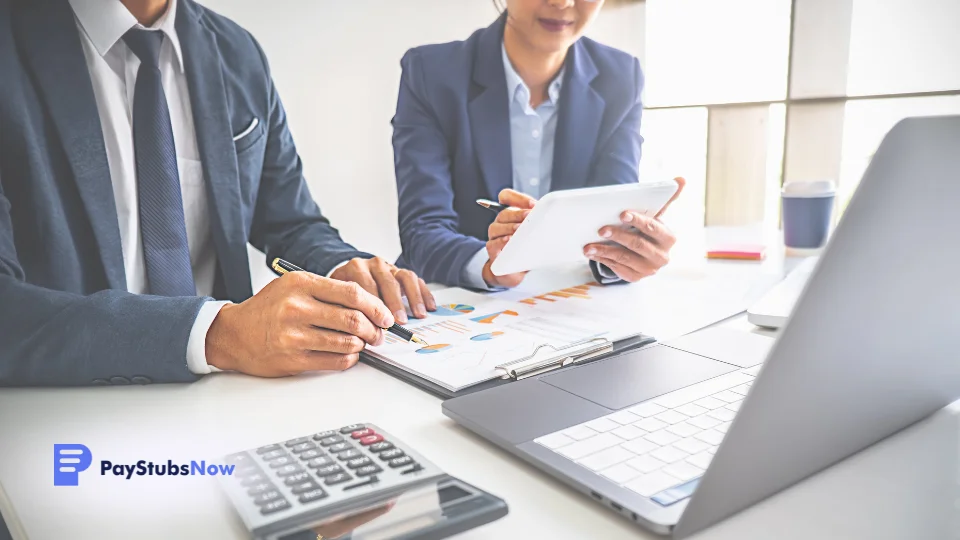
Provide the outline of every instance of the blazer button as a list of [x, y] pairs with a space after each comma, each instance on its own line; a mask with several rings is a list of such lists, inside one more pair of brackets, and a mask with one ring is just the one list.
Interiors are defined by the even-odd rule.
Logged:
[[135, 384], [142, 385], [144, 385], [152, 383], [152, 380], [150, 378], [143, 376], [135, 376], [131, 378], [131, 382]]
[[92, 385], [99, 386], [103, 386], [111, 384], [107, 380], [103, 379], [95, 379], [91, 381]]
[[116, 385], [125, 385], [130, 384], [130, 380], [124, 377], [117, 376], [115, 377], [110, 378], [110, 383]]

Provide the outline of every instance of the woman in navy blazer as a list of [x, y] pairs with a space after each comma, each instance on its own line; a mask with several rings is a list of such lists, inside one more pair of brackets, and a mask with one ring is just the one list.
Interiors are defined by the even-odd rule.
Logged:
[[[405, 53], [393, 137], [399, 201], [399, 224], [403, 253], [397, 264], [412, 269], [428, 281], [480, 289], [517, 286], [524, 275], [494, 276], [488, 268], [538, 198], [548, 191], [637, 182], [642, 140], [640, 135], [642, 74], [637, 58], [581, 36], [599, 12], [604, 0], [506, 0], [507, 9], [489, 28], [478, 30], [465, 41], [417, 47]], [[635, 227], [603, 227], [598, 235], [613, 242], [586, 245], [584, 252], [600, 282], [634, 281], [652, 274], [667, 262], [667, 255], [676, 238], [661, 222], [625, 211], [622, 221]], [[475, 204], [478, 198], [497, 199], [514, 208], [495, 214]]]

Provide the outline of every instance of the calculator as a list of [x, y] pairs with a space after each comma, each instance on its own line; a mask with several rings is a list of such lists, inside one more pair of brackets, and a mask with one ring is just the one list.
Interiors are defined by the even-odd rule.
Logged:
[[372, 538], [442, 538], [498, 519], [508, 513], [504, 501], [448, 475], [417, 452], [373, 423], [349, 425], [228, 455], [224, 459], [235, 466], [233, 475], [219, 477], [221, 485], [253, 538], [271, 540], [335, 538], [351, 531], [350, 538], [363, 538], [365, 530]]

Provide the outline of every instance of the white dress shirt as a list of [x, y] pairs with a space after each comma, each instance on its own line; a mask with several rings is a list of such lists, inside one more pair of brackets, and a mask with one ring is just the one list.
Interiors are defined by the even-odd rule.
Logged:
[[[537, 199], [550, 191], [551, 185], [559, 100], [563, 82], [565, 67], [561, 69], [548, 87], [546, 100], [535, 109], [530, 105], [531, 93], [529, 88], [514, 68], [503, 44], [502, 57], [508, 91], [512, 164], [512, 188]], [[463, 270], [462, 277], [472, 288], [491, 290], [483, 278], [482, 271], [488, 259], [486, 248], [481, 248], [470, 260]]]
[[[144, 28], [119, 0], [69, 0], [79, 27], [83, 51], [90, 74], [102, 129], [116, 206], [128, 292], [139, 294], [147, 293], [147, 281], [139, 219], [137, 176], [132, 126], [135, 85], [140, 61], [121, 38], [131, 28]], [[193, 121], [192, 111], [180, 44], [175, 28], [177, 0], [170, 0], [167, 11], [149, 30], [163, 32], [165, 36], [159, 58], [163, 89], [167, 100], [175, 144], [191, 263], [198, 296], [212, 295], [218, 261], [212, 242], [206, 192]], [[189, 337], [186, 362], [190, 370], [198, 375], [217, 370], [206, 363], [205, 349], [206, 335], [219, 310], [229, 302], [207, 302], [200, 310]]]

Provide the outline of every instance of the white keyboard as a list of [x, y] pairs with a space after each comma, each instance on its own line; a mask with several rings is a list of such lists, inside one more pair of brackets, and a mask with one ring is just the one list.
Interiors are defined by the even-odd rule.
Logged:
[[[591, 421], [540, 437], [535, 442], [613, 482], [664, 505], [671, 504], [689, 495], [708, 466], [761, 366], [750, 367], [686, 387]], [[688, 490], [669, 491], [680, 486], [691, 486]]]

